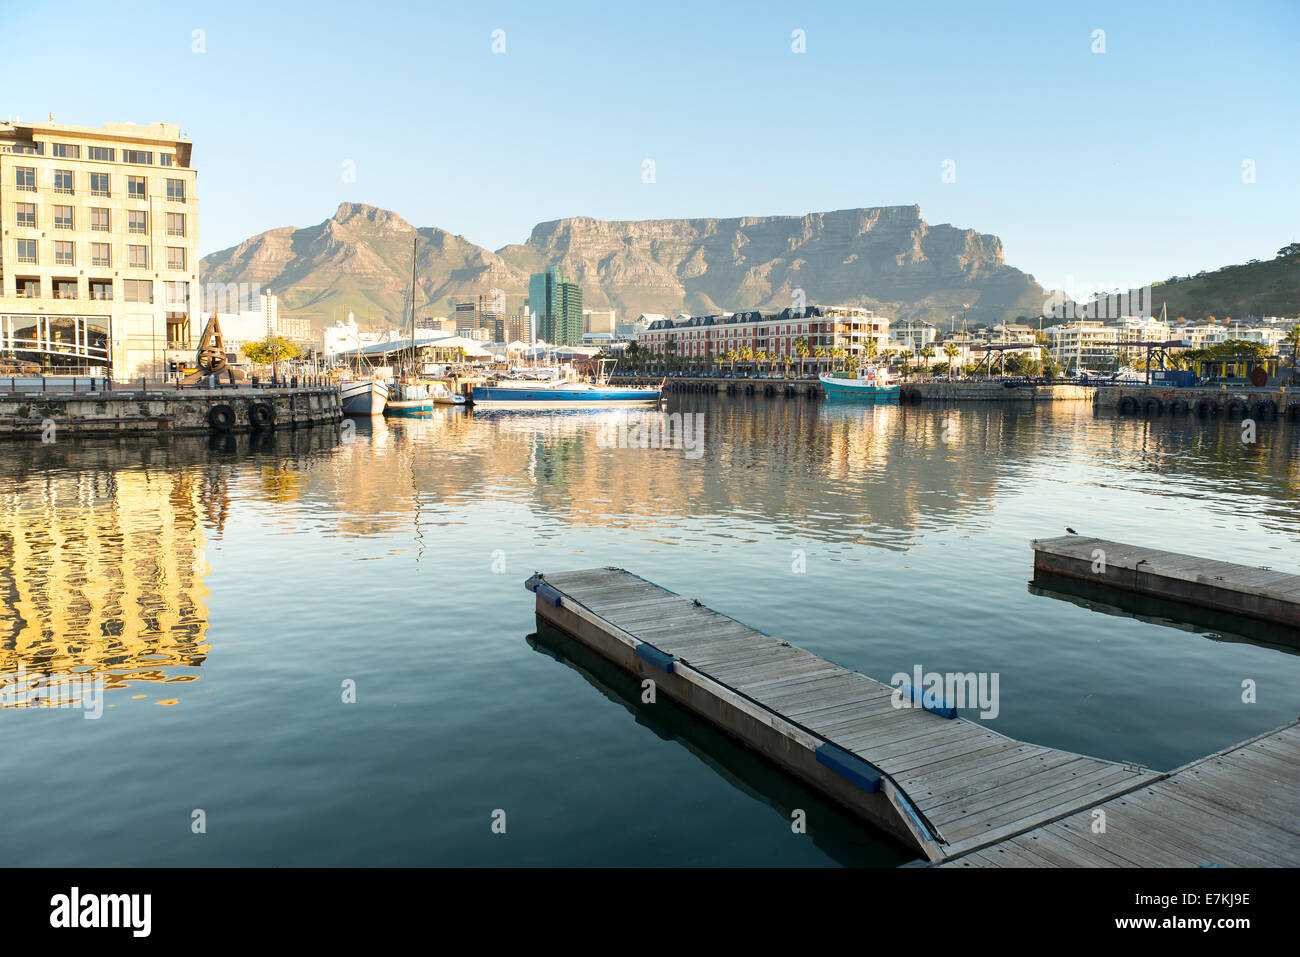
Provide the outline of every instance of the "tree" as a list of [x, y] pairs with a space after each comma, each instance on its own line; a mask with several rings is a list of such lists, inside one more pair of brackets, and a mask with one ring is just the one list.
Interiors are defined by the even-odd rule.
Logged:
[[1283, 341], [1292, 345], [1291, 378], [1291, 384], [1295, 385], [1297, 381], [1297, 358], [1300, 357], [1300, 323], [1290, 329]]
[[809, 346], [806, 337], [800, 336], [795, 341], [795, 349], [800, 361], [800, 376], [802, 377], [804, 370], [804, 361], [810, 353]]
[[1286, 258], [1291, 256], [1300, 255], [1300, 242], [1293, 242], [1281, 248], [1277, 254], [1277, 258]]
[[952, 367], [954, 358], [960, 353], [960, 348], [953, 343], [948, 343], [943, 347], [943, 351], [948, 360], [948, 372], [950, 379], [952, 375]]
[[245, 344], [243, 351], [250, 361], [259, 364], [266, 364], [278, 361], [291, 361], [300, 357], [303, 353], [299, 346], [279, 336], [269, 336], [263, 340]]
[[739, 352], [740, 357], [747, 365], [754, 359], [755, 355], [754, 349], [749, 346], [743, 346]]

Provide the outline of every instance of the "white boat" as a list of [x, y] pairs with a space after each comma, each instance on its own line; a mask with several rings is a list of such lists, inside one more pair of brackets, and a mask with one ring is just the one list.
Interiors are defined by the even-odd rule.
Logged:
[[377, 377], [345, 379], [340, 382], [342, 409], [345, 415], [358, 416], [374, 416], [383, 414], [389, 393], [387, 385]]
[[465, 397], [451, 392], [443, 382], [436, 382], [432, 384], [431, 394], [435, 404], [448, 405], [467, 405]]

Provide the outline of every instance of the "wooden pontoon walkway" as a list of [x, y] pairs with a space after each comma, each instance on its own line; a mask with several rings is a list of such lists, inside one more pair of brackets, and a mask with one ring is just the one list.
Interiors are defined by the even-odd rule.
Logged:
[[[963, 864], [1084, 865], [1106, 862], [1153, 865], [1224, 864], [1300, 864], [1300, 761], [1295, 724], [1168, 774], [1018, 741], [959, 717], [948, 708], [896, 707], [893, 688], [754, 629], [618, 568], [602, 568], [529, 578], [539, 615], [626, 669], [655, 682], [656, 688], [746, 743], [816, 789], [918, 848], [931, 861]], [[1117, 844], [1079, 837], [1080, 830], [1089, 831], [1097, 807], [1107, 810], [1108, 832]]]
[[1100, 818], [1091, 809], [947, 862], [944, 867], [1051, 867], [1074, 866], [1112, 867], [1297, 866], [1300, 862], [1300, 722], [1293, 723], [1176, 770], [1159, 781], [1098, 806], [1106, 817]]
[[1032, 541], [1036, 573], [1043, 572], [1240, 615], [1300, 630], [1300, 575], [1261, 567], [1246, 566], [1077, 535], [1069, 535]]
[[895, 707], [893, 688], [770, 636], [620, 569], [603, 568], [530, 578], [540, 615], [629, 670], [655, 681], [658, 689], [745, 742], [815, 788], [916, 847], [931, 861], [947, 860], [1098, 805], [1159, 779], [1156, 772], [1014, 740], [976, 723], [915, 707]]

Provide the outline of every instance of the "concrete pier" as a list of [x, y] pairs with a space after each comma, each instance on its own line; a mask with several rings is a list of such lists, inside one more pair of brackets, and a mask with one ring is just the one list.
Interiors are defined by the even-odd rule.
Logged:
[[[270, 428], [299, 429], [342, 420], [341, 396], [337, 385], [293, 388], [218, 387], [214, 388], [113, 389], [108, 391], [0, 391], [0, 439], [41, 438], [52, 424], [55, 435], [86, 436], [132, 434], [202, 434], [212, 432], [245, 432]], [[229, 412], [229, 428], [223, 428], [222, 406]], [[260, 406], [271, 409], [270, 425], [266, 424], [265, 412], [254, 409]], [[259, 414], [261, 425], [253, 422]]]
[[1259, 389], [1219, 383], [1187, 388], [1159, 386], [1115, 386], [1096, 389], [1096, 409], [1144, 418], [1181, 417], [1271, 420], [1280, 419], [1300, 424], [1300, 388], [1281, 386]]

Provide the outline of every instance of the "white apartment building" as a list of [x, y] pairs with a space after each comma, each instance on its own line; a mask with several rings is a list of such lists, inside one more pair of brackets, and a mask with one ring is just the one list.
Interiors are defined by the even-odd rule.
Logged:
[[1117, 341], [1117, 328], [1108, 327], [1100, 320], [1088, 320], [1084, 319], [1049, 327], [1044, 331], [1052, 338], [1052, 356], [1059, 364], [1070, 369], [1080, 366], [1084, 368], [1094, 368], [1100, 363], [1114, 359]]
[[842, 348], [849, 356], [867, 353], [869, 341], [874, 341], [878, 351], [883, 351], [888, 340], [890, 320], [863, 308], [846, 306], [824, 307], [811, 306], [801, 310], [787, 308], [778, 314], [763, 314], [757, 311], [694, 317], [678, 321], [665, 319], [654, 322], [636, 338], [640, 346], [650, 352], [710, 362], [730, 352], [748, 349], [780, 358], [797, 356], [799, 340], [804, 340], [811, 356], [818, 349]]

